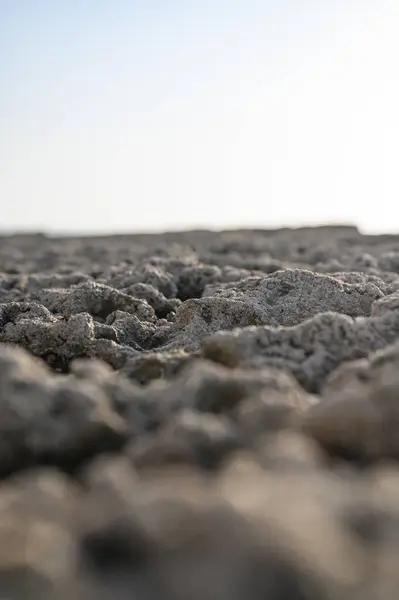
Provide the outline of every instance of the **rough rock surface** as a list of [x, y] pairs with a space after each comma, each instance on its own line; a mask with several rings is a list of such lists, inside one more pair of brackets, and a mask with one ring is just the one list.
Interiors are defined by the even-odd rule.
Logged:
[[399, 577], [399, 236], [364, 236], [353, 227], [324, 227], [274, 231], [196, 232], [89, 238], [52, 238], [41, 235], [0, 236], [0, 597], [12, 600], [159, 600], [397, 600]]

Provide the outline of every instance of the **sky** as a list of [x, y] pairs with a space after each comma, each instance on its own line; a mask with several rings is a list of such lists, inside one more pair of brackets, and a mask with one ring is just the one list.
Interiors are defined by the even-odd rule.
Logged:
[[202, 228], [271, 227], [326, 223], [352, 223], [369, 232], [399, 232], [399, 0], [140, 0], [0, 0], [0, 229], [72, 233], [150, 231]]

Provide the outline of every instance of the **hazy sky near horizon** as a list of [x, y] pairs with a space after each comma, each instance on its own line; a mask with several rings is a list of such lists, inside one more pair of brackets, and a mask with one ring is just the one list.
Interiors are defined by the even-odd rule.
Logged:
[[399, 54], [399, 0], [103, 0], [0, 0], [0, 229], [37, 229], [49, 231], [111, 231], [294, 225], [352, 221], [367, 231], [399, 231], [399, 80], [397, 62]]

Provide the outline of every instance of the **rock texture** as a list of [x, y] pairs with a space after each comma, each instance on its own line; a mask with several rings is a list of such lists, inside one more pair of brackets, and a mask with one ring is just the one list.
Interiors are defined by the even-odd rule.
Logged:
[[364, 236], [354, 227], [324, 227], [274, 231], [196, 232], [90, 238], [52, 238], [37, 234], [0, 237], [0, 597], [12, 600], [159, 600], [397, 600], [399, 577], [399, 236]]

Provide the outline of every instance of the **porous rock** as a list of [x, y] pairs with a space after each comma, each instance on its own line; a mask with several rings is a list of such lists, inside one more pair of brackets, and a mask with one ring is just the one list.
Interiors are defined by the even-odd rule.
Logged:
[[334, 452], [365, 461], [372, 461], [384, 459], [399, 459], [399, 439], [397, 434], [399, 426], [399, 345], [395, 344], [364, 359], [344, 364], [329, 377], [323, 390], [321, 402], [306, 413], [303, 422], [304, 431], [312, 436], [324, 446]]
[[399, 312], [398, 235], [365, 236], [354, 227], [330, 227], [224, 232], [199, 231], [83, 238], [39, 235], [0, 235], [0, 598], [43, 600], [159, 600], [204, 600], [397, 600], [399, 584], [398, 372]]
[[204, 339], [202, 343], [204, 357], [229, 366], [235, 366], [259, 368], [268, 365], [289, 370], [308, 391], [318, 392], [329, 374], [343, 362], [361, 358], [394, 342], [399, 337], [399, 311], [393, 310], [378, 316], [353, 318], [335, 313], [322, 313], [295, 326], [287, 328], [266, 326], [241, 328], [234, 331], [218, 332]]
[[373, 302], [383, 296], [382, 292], [373, 283], [357, 284], [343, 283], [332, 277], [298, 269], [286, 269], [274, 273], [266, 277], [260, 277], [245, 279], [232, 286], [230, 290], [226, 289], [219, 292], [218, 296], [245, 300], [258, 306], [264, 311], [263, 324], [289, 326], [297, 324], [321, 312], [335, 312], [354, 316], [369, 315]]
[[109, 449], [120, 448], [128, 437], [128, 430], [123, 420], [113, 408], [109, 398], [96, 384], [68, 377], [55, 377], [42, 362], [31, 357], [23, 350], [0, 345], [0, 382], [1, 436], [0, 473], [6, 474], [36, 463], [52, 463], [69, 469], [97, 453]]
[[135, 298], [103, 284], [89, 281], [66, 289], [44, 289], [37, 293], [37, 299], [52, 312], [57, 314], [61, 314], [66, 317], [80, 313], [89, 313], [93, 316], [104, 320], [112, 313], [118, 310], [137, 315], [139, 319], [151, 321], [154, 320], [154, 311], [145, 300]]

